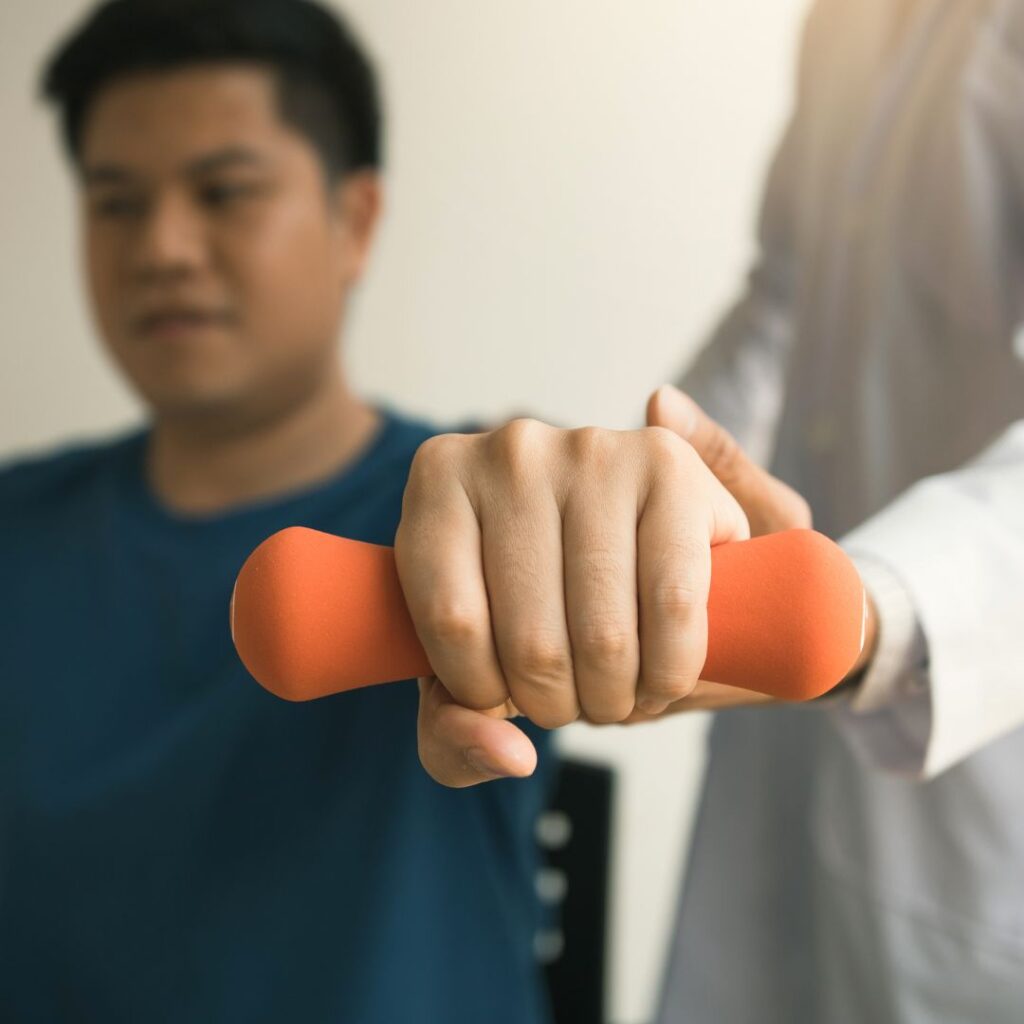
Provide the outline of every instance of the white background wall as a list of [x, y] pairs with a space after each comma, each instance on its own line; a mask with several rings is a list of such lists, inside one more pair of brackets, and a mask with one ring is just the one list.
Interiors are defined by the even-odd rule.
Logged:
[[[745, 272], [761, 175], [789, 104], [797, 31], [805, 1], [693, 0], [346, 0], [382, 70], [390, 111], [390, 204], [374, 267], [345, 341], [356, 382], [366, 393], [441, 420], [527, 411], [565, 425], [637, 426], [649, 391], [679, 371]], [[87, 5], [79, 0], [11, 0], [0, 4], [0, 120], [4, 133], [0, 196], [0, 457], [76, 435], [101, 434], [131, 423], [139, 411], [94, 345], [80, 290], [72, 190], [56, 148], [51, 121], [33, 97], [38, 61]], [[611, 1018], [617, 1024], [641, 1022], [650, 1014], [702, 764], [705, 720], [697, 716], [653, 730], [566, 730], [564, 746], [621, 767], [613, 919]]]

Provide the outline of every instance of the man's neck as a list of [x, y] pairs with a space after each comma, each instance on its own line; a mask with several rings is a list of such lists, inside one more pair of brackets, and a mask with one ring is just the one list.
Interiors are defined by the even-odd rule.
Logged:
[[359, 455], [376, 431], [380, 417], [374, 409], [350, 393], [340, 370], [326, 377], [322, 388], [290, 409], [247, 430], [224, 431], [168, 419], [158, 420], [154, 425], [146, 458], [146, 474], [150, 487], [164, 505], [181, 514], [210, 514], [311, 486], [339, 472]]

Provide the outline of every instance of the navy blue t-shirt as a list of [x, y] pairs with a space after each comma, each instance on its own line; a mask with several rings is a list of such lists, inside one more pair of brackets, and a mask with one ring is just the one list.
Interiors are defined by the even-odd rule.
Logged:
[[543, 755], [537, 776], [453, 792], [431, 781], [418, 762], [416, 743], [417, 685], [407, 681], [296, 705], [281, 701], [258, 687], [239, 662], [229, 635], [228, 606], [235, 575], [254, 546], [279, 528], [302, 525], [376, 543], [393, 544], [410, 462], [417, 447], [437, 429], [382, 408], [383, 426], [345, 471], [319, 486], [213, 517], [185, 518], [171, 514], [149, 493], [143, 471], [147, 432], [10, 466], [0, 473], [0, 706], [18, 731], [5, 776], [11, 799], [0, 862], [0, 1021], [406, 1024], [531, 1024], [548, 1019], [543, 983], [531, 948], [540, 913], [534, 894], [533, 822], [545, 799], [550, 756], [543, 732], [530, 730]]

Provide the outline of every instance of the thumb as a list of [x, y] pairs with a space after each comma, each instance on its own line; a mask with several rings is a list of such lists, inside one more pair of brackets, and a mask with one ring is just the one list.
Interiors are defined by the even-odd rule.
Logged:
[[454, 788], [462, 788], [501, 778], [530, 776], [538, 763], [536, 749], [524, 732], [507, 719], [519, 712], [509, 703], [488, 711], [478, 711], [457, 705], [437, 676], [420, 678], [420, 701], [417, 727], [419, 759], [430, 776], [443, 785]]
[[731, 434], [713, 419], [692, 399], [671, 385], [663, 385], [650, 397], [647, 407], [647, 425], [668, 428], [689, 442], [709, 469], [741, 505], [750, 523], [752, 535], [756, 536], [791, 528], [810, 528], [812, 515], [806, 501], [797, 493], [753, 462]]

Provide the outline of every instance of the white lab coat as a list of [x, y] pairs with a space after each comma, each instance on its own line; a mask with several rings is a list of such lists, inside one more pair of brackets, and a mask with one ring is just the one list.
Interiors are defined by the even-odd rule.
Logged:
[[769, 179], [762, 222], [762, 255], [745, 294], [680, 384], [811, 501], [818, 527], [839, 538], [859, 561], [883, 615], [879, 657], [861, 692], [808, 706], [732, 711], [718, 715], [709, 740], [709, 765], [662, 996], [661, 1024], [1024, 1023], [1024, 343], [1024, 0], [821, 0], [808, 17], [796, 111]]

